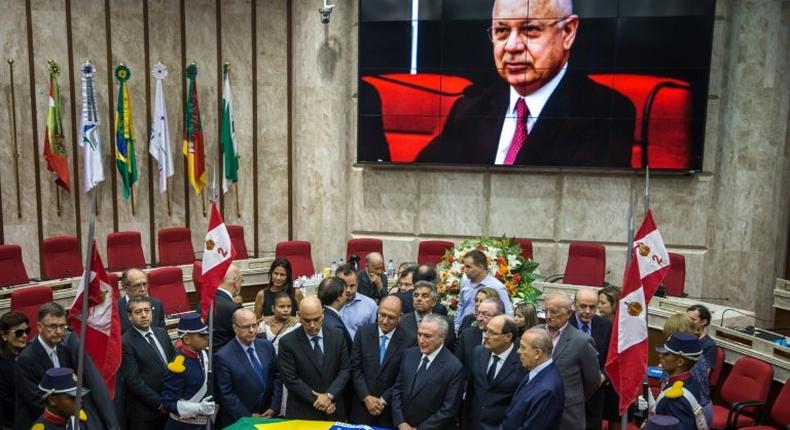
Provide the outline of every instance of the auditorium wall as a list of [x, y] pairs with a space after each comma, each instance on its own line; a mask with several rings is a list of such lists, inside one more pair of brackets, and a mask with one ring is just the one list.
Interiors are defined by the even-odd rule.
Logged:
[[[25, 263], [31, 275], [38, 275], [38, 238], [61, 234], [86, 236], [89, 199], [73, 176], [72, 194], [61, 193], [62, 215], [55, 212], [55, 189], [41, 158], [48, 86], [45, 60], [52, 57], [64, 67], [60, 82], [69, 157], [79, 152], [74, 144], [80, 111], [79, 65], [87, 58], [96, 64], [103, 144], [110, 147], [111, 111], [118, 89], [108, 70], [123, 61], [133, 72], [128, 86], [132, 99], [140, 180], [135, 190], [136, 213], [120, 195], [111, 153], [105, 153], [107, 181], [100, 188], [96, 234], [102, 251], [106, 234], [115, 230], [140, 230], [147, 260], [155, 250], [154, 232], [163, 226], [190, 225], [196, 250], [200, 249], [207, 221], [199, 199], [186, 187], [180, 145], [184, 83], [180, 73], [191, 61], [199, 65], [198, 87], [207, 147], [209, 176], [218, 152], [217, 142], [222, 62], [231, 62], [236, 128], [241, 155], [240, 216], [236, 215], [234, 190], [223, 197], [225, 221], [244, 225], [248, 247], [262, 256], [273, 251], [275, 242], [290, 238], [312, 241], [315, 266], [321, 268], [343, 255], [348, 237], [378, 237], [384, 240], [385, 257], [400, 261], [416, 259], [418, 240], [444, 238], [456, 241], [481, 235], [526, 237], [534, 240], [534, 252], [544, 274], [562, 273], [571, 240], [597, 241], [607, 245], [607, 281], [620, 285], [623, 271], [629, 199], [632, 189], [640, 198], [645, 185], [641, 176], [600, 172], [373, 168], [356, 165], [357, 0], [338, 0], [329, 25], [320, 24], [317, 0], [181, 0], [0, 0], [0, 55], [16, 59], [14, 76], [22, 215], [17, 216], [8, 66], [0, 67], [0, 167], [4, 242], [23, 244]], [[650, 180], [650, 204], [670, 250], [686, 255], [687, 293], [769, 315], [774, 278], [784, 273], [790, 209], [790, 176], [788, 142], [790, 59], [782, 41], [789, 38], [790, 2], [782, 0], [717, 1], [704, 168], [691, 176], [655, 175]], [[164, 82], [177, 171], [171, 182], [171, 212], [155, 188], [156, 168], [147, 157], [147, 131], [154, 90], [149, 67], [160, 60], [171, 72]], [[72, 159], [71, 172], [82, 172], [81, 159]]]

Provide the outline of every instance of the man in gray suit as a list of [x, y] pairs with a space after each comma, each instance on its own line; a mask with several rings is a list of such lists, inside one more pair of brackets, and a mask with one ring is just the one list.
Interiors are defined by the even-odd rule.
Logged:
[[565, 388], [565, 402], [559, 430], [577, 430], [585, 428], [585, 401], [591, 397], [602, 382], [602, 376], [599, 370], [597, 353], [591, 338], [582, 333], [569, 323], [573, 310], [572, 300], [567, 294], [559, 292], [545, 294], [544, 299], [546, 315], [546, 321], [545, 328], [553, 343], [552, 359], [562, 376], [563, 384]]

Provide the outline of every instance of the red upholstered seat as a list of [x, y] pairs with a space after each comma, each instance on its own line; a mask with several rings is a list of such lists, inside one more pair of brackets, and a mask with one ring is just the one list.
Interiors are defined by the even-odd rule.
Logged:
[[157, 298], [162, 302], [166, 316], [191, 310], [183, 281], [183, 275], [180, 267], [163, 267], [155, 269], [148, 273], [149, 293], [152, 296]]
[[532, 242], [530, 239], [520, 238], [515, 238], [514, 240], [521, 248], [521, 254], [522, 258], [530, 260], [534, 259], [533, 258], [533, 251]]
[[106, 242], [108, 269], [111, 271], [122, 271], [131, 268], [145, 268], [146, 264], [141, 243], [141, 234], [136, 231], [122, 231], [108, 234]]
[[[790, 380], [788, 378], [773, 403], [771, 407], [769, 415], [772, 421], [778, 425], [780, 429], [784, 429], [790, 426]], [[752, 426], [744, 427], [741, 429], [756, 430], [779, 430], [775, 427], [766, 425], [761, 425], [759, 426]]]
[[605, 246], [593, 243], [571, 242], [569, 249], [568, 258], [563, 278], [563, 282], [567, 284], [592, 286], [595, 287], [602, 287], [604, 283], [606, 261], [605, 254]]
[[713, 405], [713, 416], [712, 429], [721, 429], [740, 428], [755, 424], [754, 408], [746, 408], [740, 413], [731, 413], [731, 408], [735, 403], [747, 401], [766, 402], [771, 384], [773, 369], [768, 363], [751, 357], [744, 357], [736, 361], [720, 390], [720, 397], [724, 405]]
[[419, 265], [428, 264], [438, 264], [446, 252], [448, 250], [454, 248], [454, 243], [450, 241], [436, 240], [428, 240], [424, 241], [420, 241], [418, 249], [418, 256], [417, 261]]
[[7, 244], [5, 245], [0, 245], [0, 287], [23, 284], [30, 282], [26, 271], [22, 257], [20, 245]]
[[313, 276], [315, 273], [311, 252], [311, 243], [307, 241], [293, 240], [295, 241], [285, 241], [277, 243], [275, 251], [275, 258], [286, 258], [291, 264], [294, 278], [302, 276]]
[[716, 359], [713, 368], [709, 375], [709, 383], [711, 394], [712, 394], [715, 388], [719, 386], [720, 381], [725, 357], [725, 352], [723, 348], [717, 345], [716, 354]]
[[83, 265], [79, 249], [79, 244], [76, 237], [70, 236], [55, 236], [43, 240], [42, 247], [41, 275], [43, 279], [57, 279], [80, 276], [83, 271]]
[[53, 292], [50, 286], [37, 286], [23, 287], [11, 291], [10, 306], [11, 310], [20, 312], [27, 316], [31, 330], [28, 339], [32, 339], [36, 336], [37, 332], [38, 311], [41, 305], [48, 303], [53, 301]]
[[236, 252], [236, 259], [241, 260], [248, 259], [249, 255], [246, 244], [244, 236], [244, 230], [243, 226], [239, 225], [227, 225], [226, 227], [230, 237], [232, 245]]
[[159, 264], [163, 266], [169, 266], [191, 264], [195, 259], [194, 251], [192, 245], [190, 229], [185, 227], [172, 227], [159, 230], [158, 235], [158, 242]]
[[668, 296], [683, 297], [685, 284], [685, 276], [686, 272], [685, 267], [685, 257], [681, 254], [669, 252], [668, 254], [670, 259], [670, 268], [663, 281]]
[[383, 255], [383, 244], [380, 239], [370, 238], [356, 238], [348, 240], [347, 244], [346, 261], [349, 261], [352, 255], [357, 255], [359, 258], [359, 270], [365, 269], [365, 259], [368, 254], [372, 252], [377, 252]]

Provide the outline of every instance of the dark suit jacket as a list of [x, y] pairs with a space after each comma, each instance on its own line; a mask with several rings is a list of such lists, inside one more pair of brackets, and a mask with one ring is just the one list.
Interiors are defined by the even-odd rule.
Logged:
[[378, 301], [382, 296], [387, 294], [388, 282], [386, 273], [382, 273], [380, 276], [383, 287], [383, 291], [377, 289], [377, 287], [373, 285], [366, 270], [360, 270], [358, 273], [358, 292], [374, 300]]
[[494, 430], [498, 428], [517, 388], [528, 372], [521, 364], [517, 351], [518, 345], [514, 346], [491, 384], [487, 380], [488, 367], [491, 353], [481, 345], [477, 345], [473, 350], [471, 362], [467, 367], [470, 371], [470, 380], [467, 385], [467, 392], [464, 405], [464, 416], [463, 423], [465, 429]]
[[[403, 353], [405, 349], [416, 345], [416, 338], [409, 332], [400, 328], [396, 328], [387, 346], [383, 362], [379, 365], [379, 357], [380, 341], [377, 324], [366, 324], [359, 328], [356, 333], [351, 354], [351, 366], [352, 378], [355, 395], [351, 410], [351, 422], [382, 427], [393, 427], [391, 407], [392, 389], [396, 381]], [[380, 415], [376, 417], [370, 415], [362, 400], [369, 395], [382, 398], [389, 404]]]
[[[163, 377], [168, 371], [157, 350], [136, 330], [132, 329], [126, 332], [122, 338], [123, 356], [120, 369], [125, 383], [125, 414], [128, 421], [141, 422], [148, 422], [158, 420], [161, 416], [158, 409], [161, 404], [160, 393]], [[155, 336], [165, 353], [165, 359], [169, 362], [175, 357], [176, 351], [168, 334], [164, 329], [152, 326], [151, 328]]]
[[[30, 344], [22, 350], [16, 361], [14, 380], [16, 388], [15, 394], [17, 407], [14, 428], [23, 430], [31, 428], [34, 421], [43, 413], [44, 405], [38, 386], [47, 370], [53, 367], [52, 362], [38, 340], [34, 338]], [[84, 399], [84, 408], [88, 417], [87, 428], [120, 429], [115, 413], [115, 409], [103, 380], [90, 357], [86, 354], [84, 378], [86, 388], [91, 390]], [[75, 369], [78, 359], [78, 342], [75, 335], [68, 334], [56, 348], [60, 366]]]
[[[157, 299], [155, 297], [149, 296], [152, 303], [152, 316], [151, 325], [157, 327], [164, 328], [165, 326], [164, 308], [161, 302]], [[128, 297], [124, 296], [119, 299], [117, 303], [121, 325], [121, 330], [122, 334], [132, 327], [126, 307], [128, 303]]]
[[[394, 293], [401, 300], [402, 306], [401, 314], [405, 315], [409, 313], [414, 312], [413, 301], [413, 289], [408, 291]], [[433, 307], [432, 312], [442, 315], [447, 316], [448, 312], [447, 308], [444, 304], [438, 303]]]
[[235, 310], [241, 307], [241, 305], [233, 301], [225, 292], [217, 290], [215, 294], [215, 314], [214, 319], [213, 350], [218, 351], [230, 340], [235, 336], [232, 325], [232, 315]]
[[323, 327], [327, 327], [335, 329], [343, 333], [343, 336], [347, 346], [347, 349], [350, 353], [353, 342], [347, 329], [344, 323], [338, 313], [331, 309], [330, 310], [328, 306], [324, 306], [324, 319], [322, 325]]
[[238, 341], [232, 339], [214, 355], [214, 368], [217, 399], [220, 406], [218, 428], [223, 428], [231, 425], [242, 418], [250, 416], [254, 413], [262, 413], [269, 409], [279, 411], [282, 400], [282, 387], [277, 366], [275, 349], [269, 340], [258, 339], [254, 340], [254, 349], [263, 370], [265, 384], [261, 384], [257, 375], [250, 362], [249, 357]]
[[[417, 328], [416, 313], [413, 312], [402, 316], [399, 325], [399, 327], [404, 329], [412, 334], [416, 339], [417, 333]], [[448, 333], [445, 339], [444, 346], [448, 348], [452, 353], [455, 349], [456, 339], [452, 321], [448, 316], [444, 316], [449, 325]]]
[[541, 371], [531, 380], [527, 382], [525, 377], [514, 394], [510, 405], [505, 412], [505, 415], [499, 430], [555, 430], [560, 427], [560, 423], [564, 401], [563, 380], [556, 366], [552, 363]]
[[[592, 320], [590, 324], [592, 332], [592, 336], [598, 356], [599, 364], [601, 371], [603, 371], [608, 351], [612, 328], [612, 323], [608, 320], [596, 315]], [[601, 428], [601, 421], [603, 417], [605, 386], [601, 385], [587, 401], [585, 407], [586, 430], [597, 430]], [[577, 318], [573, 315], [570, 320], [572, 325], [581, 331], [578, 326]]]
[[[519, 152], [514, 164], [540, 166], [630, 167], [634, 130], [635, 108], [628, 98], [587, 78], [586, 73], [568, 68], [565, 75], [548, 100], [528, 136], [526, 143]], [[509, 104], [510, 88], [502, 81], [484, 89], [471, 87], [453, 107], [441, 135], [425, 148], [417, 158], [417, 162], [434, 163], [494, 164], [505, 114]]]
[[447, 348], [442, 348], [428, 368], [426, 374], [418, 386], [413, 386], [414, 378], [422, 358], [422, 354], [417, 346], [405, 350], [397, 379], [393, 389], [392, 404], [393, 423], [396, 426], [404, 422], [421, 430], [446, 429], [453, 425], [461, 406], [461, 400], [465, 379], [463, 366]]
[[[350, 377], [350, 365], [349, 354], [344, 342], [342, 333], [332, 328], [323, 327], [323, 367], [319, 368], [315, 353], [303, 328], [297, 329], [286, 335], [279, 341], [278, 365], [282, 381], [289, 390], [285, 416], [292, 419], [323, 420], [327, 421], [344, 420], [346, 415], [342, 394]], [[336, 412], [328, 415], [313, 408], [316, 397], [311, 392], [330, 393], [335, 397]]]
[[472, 363], [472, 355], [476, 347], [482, 345], [482, 331], [476, 326], [469, 326], [461, 331], [458, 337], [454, 353], [461, 363], [469, 370]]

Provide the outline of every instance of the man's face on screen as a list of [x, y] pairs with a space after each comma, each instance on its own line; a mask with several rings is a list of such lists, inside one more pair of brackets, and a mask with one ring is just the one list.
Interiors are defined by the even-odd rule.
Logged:
[[492, 24], [490, 36], [492, 43], [495, 63], [500, 77], [522, 95], [530, 95], [551, 80], [561, 69], [568, 59], [578, 26], [578, 16], [571, 14], [570, 0], [497, 0], [492, 11]]

